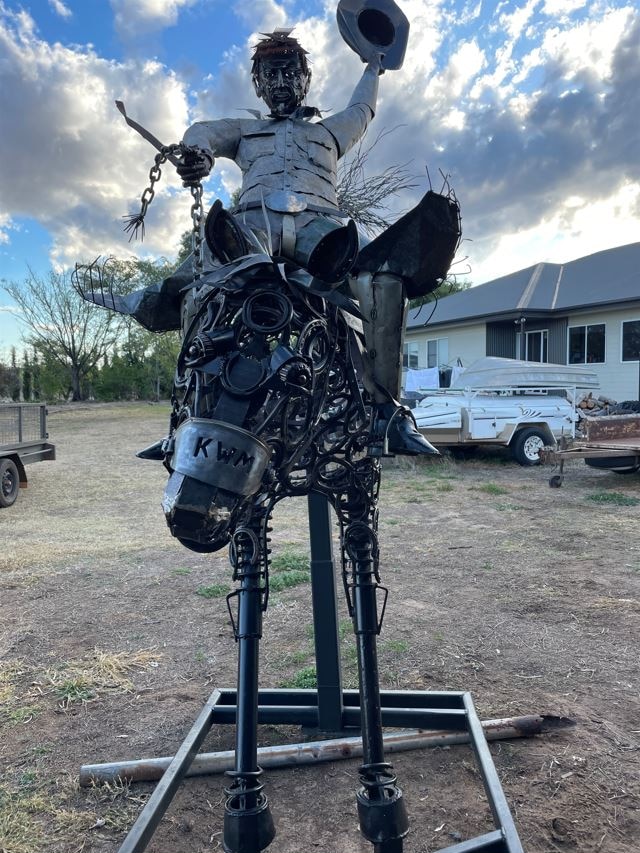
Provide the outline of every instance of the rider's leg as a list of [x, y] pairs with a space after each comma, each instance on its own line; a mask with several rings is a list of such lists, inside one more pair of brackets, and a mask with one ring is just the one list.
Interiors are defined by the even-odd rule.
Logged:
[[388, 440], [388, 450], [392, 453], [413, 455], [424, 454], [434, 455], [438, 453], [418, 431], [409, 409], [401, 406], [398, 401], [400, 396], [404, 332], [408, 302], [405, 296], [403, 280], [400, 276], [389, 273], [363, 274], [350, 279], [352, 293], [357, 298], [364, 321], [364, 332], [366, 349], [363, 355], [364, 376], [363, 383], [377, 407], [377, 429]]

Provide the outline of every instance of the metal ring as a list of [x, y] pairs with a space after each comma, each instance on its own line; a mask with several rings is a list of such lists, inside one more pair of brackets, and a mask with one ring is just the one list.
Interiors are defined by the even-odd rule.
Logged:
[[[305, 325], [300, 333], [296, 349], [301, 355], [305, 356], [311, 360], [315, 372], [321, 372], [326, 367], [331, 349], [331, 345], [325, 321], [321, 320], [313, 320]], [[318, 349], [315, 347], [320, 347], [318, 356]]]
[[288, 297], [277, 291], [263, 290], [252, 294], [246, 299], [242, 311], [242, 321], [249, 330], [262, 334], [273, 334], [279, 332], [290, 323], [293, 313], [293, 306]]
[[254, 364], [261, 369], [260, 377], [249, 386], [243, 387], [234, 384], [230, 373], [242, 354], [236, 351], [229, 357], [224, 366], [220, 376], [220, 381], [224, 389], [237, 396], [244, 397], [253, 395], [264, 383], [267, 377], [267, 372], [263, 365], [259, 362], [252, 360]]

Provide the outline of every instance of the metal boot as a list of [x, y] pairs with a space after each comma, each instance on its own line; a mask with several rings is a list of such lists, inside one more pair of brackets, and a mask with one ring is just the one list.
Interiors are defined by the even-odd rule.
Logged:
[[374, 434], [380, 441], [380, 455], [394, 454], [409, 455], [438, 455], [438, 451], [430, 444], [418, 430], [411, 411], [397, 402], [400, 395], [404, 332], [408, 302], [405, 295], [402, 277], [389, 273], [363, 273], [350, 280], [352, 293], [357, 298], [364, 321], [364, 332], [366, 349], [362, 356], [364, 371], [363, 384], [373, 399], [376, 409], [374, 420]]

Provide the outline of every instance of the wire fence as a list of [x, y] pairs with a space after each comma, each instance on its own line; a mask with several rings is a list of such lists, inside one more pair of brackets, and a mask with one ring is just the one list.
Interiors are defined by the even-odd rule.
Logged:
[[1, 404], [0, 409], [0, 449], [6, 446], [29, 442], [45, 440], [44, 428], [45, 406], [40, 404], [30, 405], [7, 405]]

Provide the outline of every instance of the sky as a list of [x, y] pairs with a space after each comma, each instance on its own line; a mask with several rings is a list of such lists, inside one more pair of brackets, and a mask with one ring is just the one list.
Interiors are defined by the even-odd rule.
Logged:
[[[411, 206], [429, 187], [427, 169], [436, 190], [441, 186], [440, 172], [448, 175], [462, 208], [463, 240], [452, 271], [475, 285], [542, 261], [561, 263], [604, 249], [640, 240], [640, 7], [630, 0], [502, 0], [397, 0], [411, 24], [404, 67], [382, 75], [377, 113], [367, 139], [391, 130], [369, 155], [368, 168], [373, 175], [391, 164], [406, 163], [417, 186], [392, 204], [392, 215]], [[194, 120], [249, 115], [241, 110], [261, 108], [250, 81], [250, 52], [260, 33], [289, 25], [309, 53], [313, 75], [307, 103], [329, 112], [346, 106], [363, 64], [337, 32], [335, 0], [0, 0], [0, 280], [21, 281], [32, 271], [40, 275], [100, 256], [174, 258], [181, 234], [190, 227], [190, 197], [169, 165], [164, 171], [148, 215], [145, 242], [130, 243], [122, 228], [122, 216], [137, 211], [155, 151], [125, 124], [113, 102], [123, 100], [129, 114], [166, 143], [178, 142]], [[228, 196], [241, 180], [236, 165], [220, 158], [205, 186], [207, 202]], [[17, 307], [0, 289], [0, 355], [20, 339]]]

